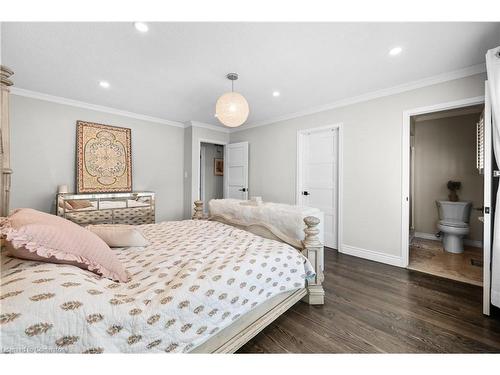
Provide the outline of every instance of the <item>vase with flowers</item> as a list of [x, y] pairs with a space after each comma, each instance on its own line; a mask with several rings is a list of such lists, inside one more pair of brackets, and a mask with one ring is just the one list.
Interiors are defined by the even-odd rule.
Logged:
[[461, 186], [461, 182], [457, 181], [451, 181], [451, 180], [447, 182], [447, 187], [449, 191], [449, 193], [448, 197], [450, 201], [455, 202], [459, 201], [459, 198], [457, 194], [457, 191], [460, 190]]

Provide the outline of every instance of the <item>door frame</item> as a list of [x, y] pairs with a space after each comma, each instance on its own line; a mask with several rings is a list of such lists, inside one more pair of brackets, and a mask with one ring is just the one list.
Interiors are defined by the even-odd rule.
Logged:
[[418, 115], [432, 113], [447, 110], [484, 104], [485, 100], [485, 96], [478, 96], [469, 98], [416, 108], [407, 110], [402, 113], [402, 124], [401, 147], [402, 158], [401, 175], [401, 229], [401, 250], [402, 262], [401, 266], [406, 268], [409, 264], [409, 197], [410, 175], [410, 137], [411, 117]]
[[[201, 180], [200, 175], [200, 162], [201, 148], [201, 144], [204, 143], [212, 144], [222, 146], [224, 150], [223, 152], [224, 156], [224, 168], [223, 185], [225, 185], [226, 173], [226, 166], [225, 162], [226, 156], [226, 147], [228, 142], [221, 141], [202, 138], [199, 138], [197, 144], [197, 154], [198, 160], [196, 164], [196, 174], [198, 176], [198, 182], [196, 188], [196, 193], [194, 196], [201, 200], [200, 193]], [[223, 190], [223, 198], [226, 194], [224, 188]], [[192, 173], [192, 176], [195, 175], [195, 173]]]
[[[484, 115], [483, 119], [484, 125], [484, 155], [490, 155], [490, 157], [484, 159], [484, 195], [483, 199], [484, 203], [484, 207], [490, 207], [490, 214], [483, 214], [483, 233], [485, 232], [484, 228], [490, 228], [490, 234], [489, 238], [484, 235], [483, 242], [483, 314], [490, 315], [491, 293], [491, 259], [493, 231], [493, 212], [494, 200], [497, 194], [493, 190], [493, 161], [494, 159], [492, 134], [493, 120], [489, 91], [488, 81], [485, 82], [485, 94]], [[488, 258], [488, 262], [484, 261]]]
[[343, 223], [343, 123], [337, 123], [328, 125], [305, 129], [301, 129], [297, 130], [297, 134], [296, 145], [297, 149], [296, 172], [295, 205], [298, 205], [300, 201], [300, 188], [302, 184], [302, 163], [303, 153], [302, 140], [305, 133], [315, 132], [325, 130], [337, 130], [337, 154], [338, 158], [337, 163], [337, 213], [337, 250], [342, 253]]
[[[200, 148], [199, 169], [200, 167], [199, 176], [199, 199], [205, 202], [205, 179], [206, 169], [205, 165], [206, 157], [206, 148], [202, 146], [201, 142], [200, 144]], [[204, 211], [205, 213], [206, 209], [206, 205], [203, 205]]]

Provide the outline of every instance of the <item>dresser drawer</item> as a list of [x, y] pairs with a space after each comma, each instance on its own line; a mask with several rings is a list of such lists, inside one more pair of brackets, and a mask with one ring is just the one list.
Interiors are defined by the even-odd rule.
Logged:
[[113, 219], [112, 210], [101, 210], [99, 211], [92, 211], [72, 212], [66, 213], [65, 218], [75, 223], [80, 225], [97, 224], [112, 223]]
[[140, 224], [150, 224], [154, 223], [154, 212], [149, 208], [129, 208], [127, 209], [114, 210], [114, 218], [113, 220], [115, 224], [142, 225]]

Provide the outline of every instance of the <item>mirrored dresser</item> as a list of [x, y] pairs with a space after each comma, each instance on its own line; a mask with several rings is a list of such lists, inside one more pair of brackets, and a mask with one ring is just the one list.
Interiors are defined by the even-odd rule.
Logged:
[[75, 194], [69, 193], [57, 194], [56, 205], [57, 215], [65, 218], [80, 225], [97, 224], [127, 224], [131, 225], [150, 224], [155, 222], [155, 192], [141, 191], [140, 192], [124, 193]]

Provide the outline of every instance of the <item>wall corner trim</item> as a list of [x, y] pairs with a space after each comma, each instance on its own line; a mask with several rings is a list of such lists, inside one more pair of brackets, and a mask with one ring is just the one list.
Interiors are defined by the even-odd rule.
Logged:
[[84, 102], [66, 98], [43, 93], [24, 89], [17, 87], [11, 88], [11, 93], [14, 95], [37, 99], [70, 106], [92, 110], [140, 120], [177, 127], [184, 128], [184, 124], [180, 122], [164, 119], [142, 114], [127, 111], [105, 106]]
[[387, 264], [399, 267], [405, 267], [402, 257], [383, 253], [378, 251], [370, 250], [357, 247], [345, 244], [342, 244], [340, 252], [349, 255], [354, 256], [365, 259]]

